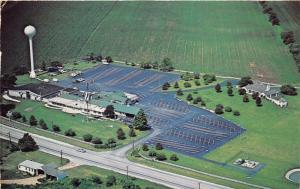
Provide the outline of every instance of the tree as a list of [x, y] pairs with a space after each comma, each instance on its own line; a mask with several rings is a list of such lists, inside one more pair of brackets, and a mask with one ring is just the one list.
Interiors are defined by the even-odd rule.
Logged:
[[78, 178], [72, 178], [70, 182], [70, 184], [74, 187], [78, 187], [81, 183], [80, 179]]
[[65, 131], [65, 135], [68, 136], [72, 136], [70, 137], [76, 136], [75, 130], [74, 132], [72, 129], [69, 129]]
[[135, 117], [133, 123], [133, 128], [140, 130], [146, 130], [150, 129], [150, 126], [149, 128], [148, 123], [146, 115], [142, 109], [140, 109], [140, 110]]
[[206, 106], [206, 104], [202, 99], [201, 104], [201, 106]]
[[40, 119], [39, 124], [41, 128], [47, 130], [48, 129], [47, 125], [43, 119]]
[[116, 184], [116, 177], [111, 175], [112, 176], [108, 176], [107, 178], [106, 185], [108, 187], [112, 186]]
[[156, 143], [156, 147], [155, 145], [156, 150], [162, 150], [163, 149], [163, 145], [160, 143]]
[[194, 73], [194, 79], [200, 79], [200, 74], [198, 73]]
[[23, 115], [22, 116], [22, 122], [26, 123], [27, 121], [26, 117]]
[[129, 137], [136, 137], [136, 134], [134, 128], [130, 128], [129, 133], [128, 132]]
[[122, 188], [125, 189], [141, 189], [141, 187], [140, 186], [135, 184], [136, 183], [130, 182], [125, 182]]
[[21, 151], [25, 152], [34, 151], [38, 149], [38, 146], [33, 138], [27, 133], [25, 133], [22, 138], [21, 137], [18, 141], [18, 146]]
[[3, 74], [5, 75], [1, 76], [1, 81], [0, 79], [1, 83], [0, 81], [1, 85], [1, 91], [2, 91], [6, 88], [8, 88], [13, 87], [16, 83], [17, 79], [15, 75], [7, 74]]
[[56, 132], [60, 132], [61, 131], [59, 126], [57, 125], [53, 125], [52, 128], [53, 131]]
[[177, 81], [176, 81], [174, 85], [174, 88], [179, 88], [179, 85]]
[[102, 184], [103, 183], [101, 179], [101, 177], [95, 175], [91, 177], [92, 182], [96, 183], [97, 184]]
[[107, 117], [108, 118], [115, 118], [115, 114], [113, 105], [108, 105], [103, 113], [103, 115]]
[[215, 113], [218, 114], [223, 114], [224, 113], [223, 110], [223, 106], [217, 105], [215, 109]]
[[232, 108], [228, 106], [226, 106], [225, 109], [226, 112], [231, 112], [232, 110]]
[[240, 86], [238, 87], [243, 87], [249, 84], [253, 84], [253, 80], [252, 82], [251, 77], [247, 76], [248, 77], [242, 77], [238, 84]]
[[233, 93], [232, 87], [231, 89], [230, 86], [227, 90], [228, 97], [229, 96], [234, 96]]
[[162, 153], [158, 153], [157, 155], [156, 153], [156, 159], [160, 161], [162, 161], [167, 160], [166, 155]]
[[221, 85], [219, 83], [215, 85], [215, 89], [217, 93], [218, 93], [222, 92], [221, 87]]
[[234, 112], [233, 110], [233, 115], [238, 116], [240, 115], [240, 112], [236, 110]]
[[142, 149], [144, 151], [148, 151], [149, 149], [147, 144], [143, 144]]
[[168, 90], [168, 89], [170, 86], [171, 85], [167, 82], [163, 84], [162, 89], [163, 90]]
[[243, 98], [243, 102], [249, 102], [249, 99], [247, 94], [244, 94]]
[[164, 58], [160, 67], [162, 68], [159, 68], [163, 71], [172, 71], [174, 68], [172, 65], [171, 59], [166, 57], [167, 58]]
[[170, 157], [170, 160], [174, 161], [178, 161], [179, 159], [176, 154], [172, 154]]
[[257, 98], [258, 96], [259, 98], [259, 94], [257, 92], [253, 92], [252, 95], [252, 99], [256, 100]]
[[22, 116], [20, 112], [12, 112], [12, 119], [16, 120], [22, 118]]
[[111, 56], [108, 56], [105, 58], [108, 63], [112, 63], [113, 61]]
[[262, 106], [262, 102], [260, 97], [257, 97], [256, 100], [256, 105], [259, 106], [257, 107]]
[[122, 128], [119, 128], [117, 131], [117, 137], [119, 140], [123, 140], [126, 139], [126, 136]]
[[31, 114], [29, 122], [31, 126], [36, 126], [37, 125], [37, 121], [35, 117], [32, 115]]
[[102, 144], [103, 143], [101, 139], [99, 137], [95, 137], [92, 139], [92, 143], [95, 144]]
[[198, 104], [198, 100], [196, 99], [194, 99], [193, 102], [193, 104]]
[[293, 96], [297, 95], [297, 89], [294, 87], [290, 85], [282, 85], [280, 89], [282, 94]]
[[238, 91], [239, 95], [243, 95], [246, 94], [246, 90], [242, 88], [241, 87]]
[[46, 64], [44, 60], [42, 63], [41, 69], [44, 71], [46, 71], [47, 67], [46, 69]]
[[193, 99], [192, 94], [188, 94], [186, 98], [188, 101], [192, 101]]
[[177, 89], [176, 95], [178, 96], [182, 96], [183, 94], [182, 90], [180, 88], [178, 91]]
[[83, 137], [84, 141], [89, 142], [91, 142], [93, 138], [93, 135], [89, 134], [87, 134], [83, 135]]
[[227, 81], [226, 85], [227, 85], [228, 88], [232, 88], [232, 84], [231, 81]]
[[202, 98], [200, 96], [196, 98], [196, 99], [198, 103], [202, 101]]

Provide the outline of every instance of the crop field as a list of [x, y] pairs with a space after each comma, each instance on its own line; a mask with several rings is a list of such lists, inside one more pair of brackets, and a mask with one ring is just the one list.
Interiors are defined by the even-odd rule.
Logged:
[[267, 81], [286, 83], [300, 83], [300, 78], [295, 65], [287, 47], [281, 43], [277, 27], [271, 26], [257, 2], [22, 2], [2, 13], [2, 22], [4, 26], [1, 31], [1, 40], [3, 69], [8, 71], [18, 64], [29, 64], [27, 40], [23, 33], [24, 25], [31, 24], [37, 27], [37, 34], [34, 39], [35, 57], [37, 64], [56, 60], [65, 61], [69, 59], [79, 57], [91, 52], [112, 56], [114, 60], [132, 61], [138, 63], [144, 61], [160, 61], [165, 57], [170, 57], [177, 69], [193, 71], [215, 73], [219, 75], [234, 76], [240, 76], [249, 75]]

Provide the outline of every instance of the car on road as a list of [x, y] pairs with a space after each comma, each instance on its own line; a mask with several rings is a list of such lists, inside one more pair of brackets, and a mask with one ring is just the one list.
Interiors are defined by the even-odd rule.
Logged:
[[87, 151], [84, 149], [80, 148], [76, 150], [79, 152], [84, 153]]

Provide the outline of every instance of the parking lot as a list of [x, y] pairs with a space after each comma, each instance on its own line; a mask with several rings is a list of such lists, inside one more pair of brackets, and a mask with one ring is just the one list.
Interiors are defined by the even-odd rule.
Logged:
[[78, 83], [73, 83], [73, 77], [60, 82], [60, 84], [66, 87], [77, 87], [82, 90], [86, 90], [87, 82], [90, 91], [122, 91], [135, 94], [140, 97], [139, 107], [143, 108], [147, 115], [149, 124], [155, 129], [160, 129], [160, 133], [147, 141], [148, 144], [162, 143], [164, 147], [174, 151], [195, 157], [200, 157], [204, 154], [224, 144], [242, 133], [244, 129], [206, 110], [192, 106], [175, 98], [175, 92], [161, 92], [160, 90], [163, 83], [168, 82], [172, 82], [178, 80], [180, 76], [172, 73], [167, 73], [150, 70], [144, 70], [132, 67], [128, 67], [116, 65], [102, 65], [92, 69], [85, 71], [82, 76], [86, 82]]

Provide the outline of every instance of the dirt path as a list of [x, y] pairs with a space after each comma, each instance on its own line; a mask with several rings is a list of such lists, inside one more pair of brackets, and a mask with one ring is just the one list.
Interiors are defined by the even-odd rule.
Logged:
[[[23, 179], [3, 180], [0, 180], [0, 184], [11, 184], [26, 185], [36, 185], [37, 183], [41, 183], [37, 180], [46, 176], [44, 175], [39, 175], [37, 176], [32, 177]], [[60, 170], [65, 170], [73, 168], [78, 166], [80, 165], [73, 162], [69, 162], [69, 163], [58, 168]], [[1, 189], [1, 185], [0, 186]]]

